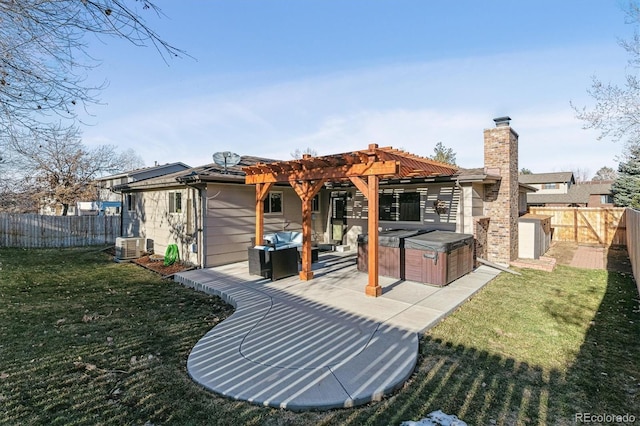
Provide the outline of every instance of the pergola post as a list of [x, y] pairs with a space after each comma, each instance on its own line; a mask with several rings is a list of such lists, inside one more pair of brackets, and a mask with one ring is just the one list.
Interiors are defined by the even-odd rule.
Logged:
[[256, 222], [255, 241], [255, 245], [262, 245], [263, 240], [264, 236], [264, 201], [274, 183], [257, 183], [256, 186]]
[[304, 181], [298, 182], [292, 179], [290, 183], [300, 198], [302, 203], [302, 223], [303, 245], [301, 251], [301, 269], [299, 276], [301, 280], [306, 281], [313, 279], [312, 264], [312, 250], [311, 246], [312, 232], [312, 226], [311, 222], [312, 214], [312, 200], [322, 187], [325, 181], [323, 178], [314, 182], [310, 181]]
[[382, 289], [378, 281], [379, 277], [378, 274], [379, 270], [378, 265], [379, 253], [378, 240], [378, 232], [379, 216], [378, 218], [379, 202], [378, 193], [379, 183], [378, 176], [374, 175], [368, 177], [368, 247], [368, 284], [365, 290], [366, 295], [376, 297], [382, 295]]

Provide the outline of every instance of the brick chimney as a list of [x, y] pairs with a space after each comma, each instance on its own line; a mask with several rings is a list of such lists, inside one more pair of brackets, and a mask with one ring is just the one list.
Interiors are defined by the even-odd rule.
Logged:
[[485, 173], [501, 176], [501, 180], [494, 184], [487, 185], [485, 189], [485, 214], [490, 218], [487, 236], [487, 260], [501, 264], [507, 265], [518, 257], [518, 219], [519, 215], [518, 196], [519, 192], [518, 177], [518, 135], [510, 126], [510, 117], [500, 117], [494, 119], [497, 127], [484, 130], [484, 157]]

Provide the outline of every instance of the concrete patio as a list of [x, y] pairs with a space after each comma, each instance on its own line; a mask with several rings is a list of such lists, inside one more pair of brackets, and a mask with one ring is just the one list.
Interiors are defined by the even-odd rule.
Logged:
[[233, 315], [211, 330], [196, 344], [188, 358], [187, 368], [192, 378], [206, 388], [225, 396], [262, 405], [297, 410], [349, 407], [377, 400], [399, 388], [411, 375], [417, 362], [419, 334], [429, 329], [473, 295], [498, 274], [498, 270], [484, 266], [442, 288], [384, 277], [379, 278], [383, 296], [375, 298], [364, 296], [363, 289], [367, 284], [367, 274], [356, 271], [354, 254], [330, 252], [320, 255], [320, 261], [313, 265], [314, 279], [308, 282], [292, 277], [273, 282], [258, 276], [249, 276], [246, 262], [176, 274], [175, 281], [204, 292], [220, 296], [237, 308]]

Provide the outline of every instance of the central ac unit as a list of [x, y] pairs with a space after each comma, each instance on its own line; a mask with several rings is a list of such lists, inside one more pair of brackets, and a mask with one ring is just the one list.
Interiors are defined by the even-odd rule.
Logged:
[[115, 248], [116, 258], [121, 260], [138, 258], [142, 255], [144, 243], [144, 238], [136, 237], [118, 237], [116, 239]]

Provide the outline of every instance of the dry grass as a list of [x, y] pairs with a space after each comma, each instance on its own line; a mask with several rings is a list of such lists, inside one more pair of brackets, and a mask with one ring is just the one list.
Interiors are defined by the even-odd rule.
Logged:
[[116, 264], [98, 250], [30, 250], [0, 249], [0, 412], [0, 424], [154, 424], [158, 425], [267, 424], [388, 425], [421, 418], [439, 408], [472, 424], [573, 424], [574, 412], [633, 414], [639, 419], [640, 363], [640, 312], [636, 287], [630, 275], [603, 271], [590, 271], [561, 266], [553, 273], [523, 270], [523, 276], [501, 275], [462, 308], [422, 338], [418, 368], [403, 390], [378, 403], [354, 409], [300, 413], [269, 409], [222, 398], [200, 388], [188, 376], [185, 367], [187, 354], [199, 338], [233, 311], [219, 299], [191, 291], [132, 264]]

